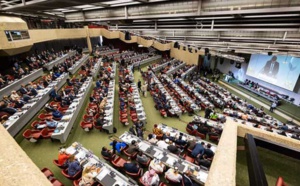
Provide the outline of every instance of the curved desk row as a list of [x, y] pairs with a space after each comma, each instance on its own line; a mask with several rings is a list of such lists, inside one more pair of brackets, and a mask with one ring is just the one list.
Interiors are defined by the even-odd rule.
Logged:
[[116, 68], [116, 64], [114, 61], [112, 71], [114, 75], [113, 76], [109, 83], [107, 98], [107, 103], [105, 106], [105, 118], [104, 116], [105, 124], [103, 125], [103, 129], [106, 129], [109, 133], [113, 133], [113, 127], [114, 129], [113, 122], [114, 112], [114, 108], [115, 90], [115, 84]]
[[171, 80], [167, 75], [163, 74], [162, 76], [168, 83], [178, 94], [179, 96], [180, 94], [181, 99], [186, 101], [190, 102], [191, 106], [190, 106], [193, 111], [196, 112], [200, 111], [201, 110], [189, 96]]
[[145, 113], [141, 98], [140, 97], [139, 91], [137, 86], [135, 82], [134, 84], [134, 76], [131, 70], [129, 70], [133, 67], [132, 66], [128, 66], [129, 73], [130, 77], [130, 79], [132, 79], [131, 87], [133, 88], [133, 92], [132, 94], [133, 98], [133, 102], [134, 102], [137, 115], [139, 121], [144, 122], [142, 123], [146, 124], [146, 113]]
[[153, 61], [160, 59], [162, 56], [160, 55], [156, 55], [154, 56], [143, 60], [133, 63], [133, 66], [136, 67], [140, 65], [146, 64]]
[[130, 178], [128, 178], [105, 162], [105, 160], [100, 159], [94, 154], [90, 151], [85, 148], [80, 144], [76, 142], [74, 142], [71, 146], [66, 149], [66, 153], [70, 154], [71, 155], [75, 155], [76, 159], [83, 163], [81, 164], [82, 168], [83, 169], [88, 166], [95, 166], [100, 169], [100, 173], [94, 173], [94, 180], [104, 186], [117, 186], [115, 185], [124, 186], [134, 186], [138, 184], [135, 181]]
[[166, 74], [169, 75], [175, 72], [181, 68], [185, 66], [185, 62], [182, 63], [175, 67], [173, 65], [172, 68], [167, 71]]
[[43, 75], [43, 71], [41, 67], [40, 69], [32, 71], [31, 73], [25, 76], [20, 79], [18, 79], [14, 81], [10, 84], [0, 90], [0, 99], [2, 99], [4, 95], [10, 95], [11, 93], [11, 91], [20, 89], [22, 84], [28, 84], [28, 83], [37, 79]]
[[187, 83], [183, 80], [180, 78], [178, 78], [179, 82], [179, 83], [181, 86], [181, 88], [184, 88], [190, 95], [194, 95], [199, 102], [200, 100], [200, 105], [198, 103], [198, 106], [204, 107], [202, 108], [211, 107], [213, 108], [214, 106], [213, 104], [209, 102], [206, 98], [197, 91], [194, 87]]
[[64, 62], [66, 58], [67, 59], [69, 57], [74, 56], [76, 53], [76, 51], [69, 51], [68, 53], [63, 55], [62, 57], [55, 59], [55, 60], [48, 63], [43, 66], [45, 68], [48, 70], [50, 70], [56, 65]]
[[166, 150], [164, 150], [157, 146], [155, 146], [148, 142], [140, 139], [138, 137], [131, 134], [127, 132], [126, 132], [119, 137], [121, 140], [129, 145], [134, 139], [138, 144], [139, 150], [140, 150], [149, 157], [154, 158], [160, 161], [168, 167], [172, 168], [177, 167], [180, 173], [183, 173], [189, 170], [193, 173], [192, 178], [195, 182], [202, 184], [204, 184], [206, 181], [208, 175], [208, 171], [205, 170], [200, 168], [199, 166], [180, 158], [176, 155], [171, 153], [167, 153]]
[[166, 67], [170, 62], [171, 65], [174, 61], [175, 62], [180, 60], [174, 59], [170, 61], [168, 61], [156, 67], [152, 68], [153, 71], [156, 72]]
[[67, 70], [72, 74], [75, 74], [84, 63], [86, 63], [89, 58], [89, 55], [83, 55], [83, 57], [79, 60], [74, 63], [76, 64], [72, 64], [74, 65]]
[[92, 75], [95, 79], [99, 73], [100, 69], [102, 65], [101, 64], [102, 58], [99, 58], [95, 65], [94, 66], [92, 72], [93, 75]]
[[65, 143], [69, 135], [75, 121], [79, 114], [79, 113], [88, 94], [93, 82], [92, 77], [88, 77], [86, 81], [84, 82], [79, 90], [79, 91], [72, 103], [69, 107], [65, 114], [59, 122], [55, 130], [52, 134], [51, 138], [54, 139], [60, 140], [61, 143]]
[[69, 77], [68, 73], [64, 73], [58, 78], [54, 81], [49, 84], [47, 88], [37, 91], [39, 92], [37, 96], [31, 100], [35, 100], [33, 101], [24, 105], [21, 112], [17, 112], [13, 115], [9, 117], [9, 118], [4, 124], [4, 126], [11, 135], [14, 136], [33, 118], [35, 114], [37, 114], [50, 99], [49, 95], [52, 89], [56, 86], [57, 86], [59, 90], [66, 82], [66, 81]]
[[153, 72], [151, 72], [152, 74], [153, 79], [156, 84], [158, 85], [159, 89], [161, 92], [162, 93], [166, 95], [166, 99], [169, 101], [171, 109], [168, 110], [170, 111], [172, 115], [176, 114], [177, 116], [181, 116], [182, 114], [182, 112], [180, 108], [174, 100], [166, 90], [164, 87]]

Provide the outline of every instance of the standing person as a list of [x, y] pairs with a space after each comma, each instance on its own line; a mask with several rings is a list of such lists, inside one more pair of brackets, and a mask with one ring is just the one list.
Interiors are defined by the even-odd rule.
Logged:
[[274, 112], [274, 108], [275, 109], [277, 105], [276, 102], [273, 102], [272, 105], [271, 103], [270, 112]]
[[138, 88], [138, 91], [141, 92], [141, 88], [142, 84], [141, 86], [141, 80], [139, 79], [137, 84]]
[[141, 88], [142, 93], [144, 97], [147, 97], [147, 83], [145, 82]]
[[205, 110], [205, 118], [208, 119], [209, 119], [211, 112], [212, 114], [212, 109], [210, 107], [206, 107]]

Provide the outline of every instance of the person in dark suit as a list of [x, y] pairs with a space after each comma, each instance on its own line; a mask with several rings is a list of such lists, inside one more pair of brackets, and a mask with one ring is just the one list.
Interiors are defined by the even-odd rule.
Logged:
[[191, 180], [192, 172], [188, 170], [187, 170], [183, 176], [182, 186], [195, 186], [198, 184], [193, 183], [192, 178]]
[[129, 172], [130, 173], [138, 173], [139, 172], [139, 168], [138, 164], [131, 162], [126, 162], [128, 163], [124, 163], [124, 167], [125, 171]]
[[275, 61], [277, 60], [277, 57], [275, 56], [273, 56], [271, 60], [267, 61], [267, 62], [263, 68], [261, 72], [261, 73], [274, 78], [278, 78], [275, 76], [277, 76], [279, 69], [279, 62]]
[[102, 147], [101, 155], [106, 158], [111, 159], [113, 158], [113, 153], [106, 148], [107, 147]]

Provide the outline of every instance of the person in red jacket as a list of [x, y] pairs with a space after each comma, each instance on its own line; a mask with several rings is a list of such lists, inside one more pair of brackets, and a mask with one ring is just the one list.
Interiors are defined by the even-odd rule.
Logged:
[[69, 155], [66, 153], [64, 148], [63, 148], [61, 149], [60, 149], [58, 157], [58, 162], [60, 165], [64, 165], [68, 159], [70, 155]]

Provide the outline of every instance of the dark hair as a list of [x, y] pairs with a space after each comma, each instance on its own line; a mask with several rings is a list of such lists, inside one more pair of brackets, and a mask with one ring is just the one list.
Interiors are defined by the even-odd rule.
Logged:
[[137, 142], [134, 140], [132, 141], [131, 142], [132, 146], [133, 145]]
[[211, 148], [211, 144], [209, 142], [207, 145], [207, 148]]
[[149, 139], [152, 139], [153, 137], [152, 133], [151, 135], [150, 133], [148, 136]]
[[142, 156], [143, 154], [142, 150], [141, 152], [140, 150], [138, 153], [139, 156]]

